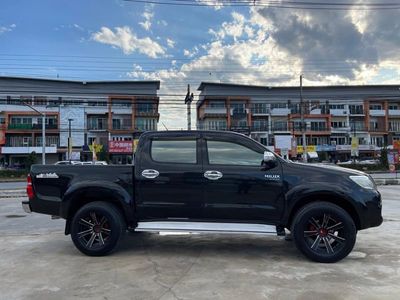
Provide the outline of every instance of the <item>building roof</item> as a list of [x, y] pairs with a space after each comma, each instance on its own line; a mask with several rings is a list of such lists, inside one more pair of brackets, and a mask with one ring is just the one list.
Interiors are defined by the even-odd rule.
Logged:
[[[282, 89], [291, 90], [293, 89], [298, 90], [300, 86], [271, 86], [251, 85], [231, 83], [209, 82], [201, 82], [201, 83], [197, 90], [203, 91], [206, 86], [223, 87], [249, 88], [258, 89], [256, 88], [263, 89]], [[400, 81], [398, 85], [393, 84], [387, 85], [330, 85], [308, 86], [303, 85], [303, 89], [310, 89], [333, 88], [344, 88], [342, 89], [349, 88], [391, 88], [400, 89]]]
[[22, 80], [26, 81], [47, 82], [68, 83], [85, 85], [90, 84], [153, 84], [157, 85], [157, 89], [161, 88], [160, 87], [160, 81], [151, 81], [129, 80], [96, 80], [92, 81], [78, 80], [71, 80], [56, 78], [43, 78], [33, 77], [11, 76], [1, 76], [0, 74], [0, 80], [17, 80], [15, 81]]

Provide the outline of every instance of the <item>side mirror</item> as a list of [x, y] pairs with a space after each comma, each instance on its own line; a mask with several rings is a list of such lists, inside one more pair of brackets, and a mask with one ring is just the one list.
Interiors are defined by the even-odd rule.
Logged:
[[275, 159], [277, 158], [273, 155], [274, 154], [268, 151], [264, 151], [263, 161], [266, 163], [273, 161], [277, 160]]
[[264, 152], [263, 163], [263, 170], [266, 170], [271, 169], [277, 166], [277, 159], [274, 154], [268, 151], [266, 151]]

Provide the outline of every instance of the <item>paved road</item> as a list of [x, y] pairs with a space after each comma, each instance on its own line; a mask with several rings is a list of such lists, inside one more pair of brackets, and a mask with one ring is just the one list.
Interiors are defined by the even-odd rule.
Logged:
[[399, 299], [400, 291], [400, 198], [400, 186], [381, 186], [384, 202], [384, 222], [382, 226], [359, 232], [357, 243], [354, 250], [347, 259], [335, 264], [319, 264], [308, 261], [296, 250], [293, 244], [276, 237], [269, 238], [248, 236], [199, 235], [161, 236], [154, 234], [127, 235], [119, 251], [108, 257], [88, 257], [81, 254], [75, 249], [69, 237], [63, 235], [63, 220], [51, 220], [48, 216], [24, 213], [19, 205], [20, 199], [0, 199], [0, 299], [164, 299], [330, 299]]
[[0, 190], [7, 190], [24, 189], [26, 187], [26, 183], [25, 181], [23, 182], [0, 182]]

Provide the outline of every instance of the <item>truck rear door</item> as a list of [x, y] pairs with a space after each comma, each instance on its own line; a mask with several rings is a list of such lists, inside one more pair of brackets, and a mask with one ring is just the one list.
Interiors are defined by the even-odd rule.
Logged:
[[138, 154], [140, 157], [137, 161], [135, 169], [135, 175], [137, 191], [136, 203], [140, 220], [180, 220], [200, 218], [202, 216], [203, 200], [203, 172], [201, 154], [199, 150], [200, 136], [195, 134], [191, 135], [177, 133], [172, 135], [150, 136], [145, 140], [141, 150]]

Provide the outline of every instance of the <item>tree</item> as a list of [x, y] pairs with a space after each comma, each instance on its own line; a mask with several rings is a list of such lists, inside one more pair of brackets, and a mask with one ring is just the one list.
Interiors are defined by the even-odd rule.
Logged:
[[30, 153], [25, 160], [25, 167], [27, 170], [31, 170], [30, 169], [32, 165], [37, 163], [37, 159], [36, 152], [35, 153], [34, 151]]
[[388, 150], [386, 145], [382, 148], [381, 149], [380, 158], [380, 162], [383, 167], [388, 168]]

